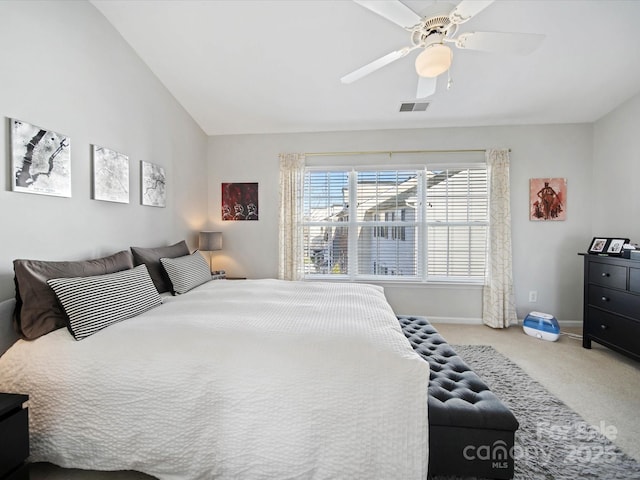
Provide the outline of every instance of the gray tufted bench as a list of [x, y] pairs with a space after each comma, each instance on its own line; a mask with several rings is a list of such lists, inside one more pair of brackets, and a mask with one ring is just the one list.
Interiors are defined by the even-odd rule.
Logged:
[[492, 393], [484, 382], [465, 363], [429, 323], [425, 317], [411, 316], [398, 316], [402, 329], [415, 351], [430, 363], [430, 374], [428, 407], [429, 423], [429, 475], [469, 475], [488, 478], [509, 479], [513, 477], [514, 461], [511, 454], [518, 422], [512, 412]]

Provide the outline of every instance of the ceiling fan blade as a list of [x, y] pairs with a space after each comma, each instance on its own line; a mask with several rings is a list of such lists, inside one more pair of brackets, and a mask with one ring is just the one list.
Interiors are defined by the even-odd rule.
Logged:
[[422, 99], [430, 96], [434, 94], [436, 90], [437, 82], [437, 77], [426, 77], [418, 76], [418, 84], [417, 88], [416, 99]]
[[455, 40], [457, 48], [493, 52], [526, 55], [537, 49], [546, 36], [541, 34], [519, 33], [485, 32], [473, 32], [459, 35]]
[[462, 0], [449, 15], [450, 21], [455, 24], [460, 24], [464, 23], [493, 3], [496, 0]]
[[387, 0], [383, 1], [379, 0], [354, 0], [354, 2], [368, 9], [394, 23], [404, 28], [412, 27], [421, 22], [421, 17], [416, 13], [398, 0]]
[[417, 47], [405, 47], [405, 48], [392, 52], [348, 74], [341, 78], [341, 82], [345, 84], [349, 84], [401, 58], [405, 56]]

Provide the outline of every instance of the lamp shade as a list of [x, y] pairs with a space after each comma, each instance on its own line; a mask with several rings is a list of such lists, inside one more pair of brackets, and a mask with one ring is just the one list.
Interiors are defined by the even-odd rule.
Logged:
[[199, 233], [199, 250], [204, 251], [216, 251], [222, 249], [222, 232], [203, 231]]
[[417, 56], [415, 63], [416, 71], [421, 77], [436, 77], [445, 72], [450, 68], [452, 60], [452, 51], [448, 46], [440, 43], [435, 43], [428, 46]]

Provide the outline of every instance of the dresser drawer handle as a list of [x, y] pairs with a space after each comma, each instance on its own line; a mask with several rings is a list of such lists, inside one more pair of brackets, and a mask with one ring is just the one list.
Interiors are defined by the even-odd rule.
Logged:
[[600, 326], [601, 330], [606, 330], [608, 327], [606, 325], [602, 324]]
[[600, 275], [603, 277], [610, 277], [610, 274], [605, 272], [604, 272]]
[[611, 300], [608, 297], [604, 296], [600, 298], [603, 302], [607, 302]]

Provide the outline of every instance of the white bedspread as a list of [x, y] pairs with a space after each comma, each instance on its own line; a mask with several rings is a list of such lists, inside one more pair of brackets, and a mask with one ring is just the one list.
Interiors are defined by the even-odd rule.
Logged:
[[0, 360], [0, 391], [30, 394], [31, 461], [47, 461], [67, 467], [103, 470], [135, 469], [164, 479], [356, 479], [407, 480], [427, 478], [427, 407], [428, 365], [413, 352], [380, 288], [372, 285], [268, 280], [212, 281], [182, 296], [165, 299], [163, 305], [140, 316], [112, 326], [84, 340], [76, 342], [66, 330], [59, 330], [32, 342], [18, 341]]

